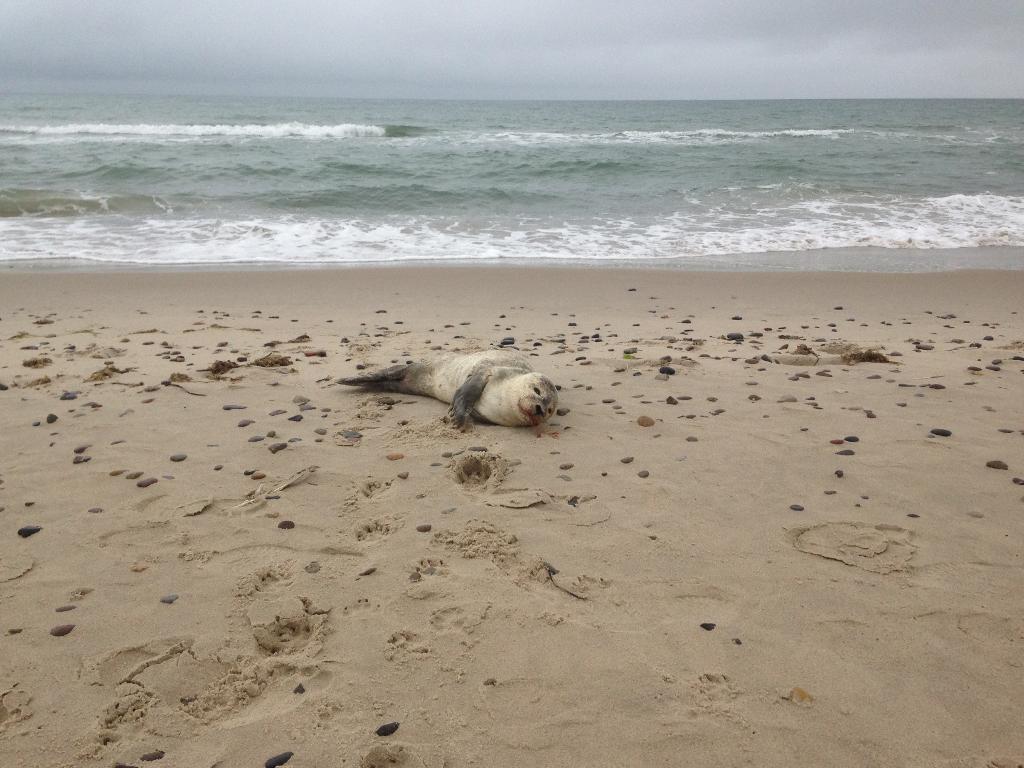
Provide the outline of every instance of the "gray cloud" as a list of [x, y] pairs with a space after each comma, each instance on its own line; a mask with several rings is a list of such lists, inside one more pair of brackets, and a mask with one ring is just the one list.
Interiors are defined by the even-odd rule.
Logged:
[[381, 97], [584, 98], [703, 98], [1024, 96], [1024, 3], [1019, 0], [974, 0], [968, 3], [941, 3], [925, 0], [503, 0], [278, 1], [252, 0], [88, 0], [0, 0], [0, 88], [21, 90], [44, 89], [136, 90], [169, 93], [220, 92]]

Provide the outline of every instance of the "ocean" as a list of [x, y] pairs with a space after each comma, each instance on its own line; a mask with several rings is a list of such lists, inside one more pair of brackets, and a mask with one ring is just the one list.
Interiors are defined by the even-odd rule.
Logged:
[[818, 269], [908, 271], [985, 267], [1024, 268], [1024, 100], [893, 100], [662, 102], [473, 102], [2, 95], [0, 99], [0, 262], [40, 263], [52, 260], [131, 265], [323, 264], [452, 261], [657, 263], [699, 269]]

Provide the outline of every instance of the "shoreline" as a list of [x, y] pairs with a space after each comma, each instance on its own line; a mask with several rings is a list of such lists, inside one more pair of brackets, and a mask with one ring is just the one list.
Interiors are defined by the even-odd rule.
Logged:
[[[59, 258], [0, 262], [0, 273], [119, 272], [231, 272], [337, 270], [418, 267], [455, 268], [473, 266], [483, 267], [636, 270], [662, 270], [667, 272], [752, 273], [769, 273], [920, 274], [973, 271], [1024, 271], [1024, 246], [997, 246], [923, 249], [917, 248], [896, 249], [866, 246], [861, 248], [843, 248], [732, 254], [716, 257], [635, 260], [547, 258], [525, 259], [457, 259], [383, 260], [371, 262], [258, 262], [159, 264], [97, 261]], [[918, 269], [898, 268], [901, 255], [917, 265]], [[890, 268], [879, 268], [886, 263]]]

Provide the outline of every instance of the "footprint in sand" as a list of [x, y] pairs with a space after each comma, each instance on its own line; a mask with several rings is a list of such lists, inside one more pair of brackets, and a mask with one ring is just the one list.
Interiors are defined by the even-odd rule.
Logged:
[[451, 465], [451, 471], [454, 481], [465, 489], [475, 491], [492, 491], [500, 486], [510, 472], [512, 466], [510, 462], [499, 455], [483, 452], [472, 452], [454, 459]]
[[379, 540], [389, 535], [402, 527], [403, 522], [399, 520], [393, 520], [385, 518], [372, 519], [360, 524], [356, 529], [355, 536], [358, 541], [365, 542], [371, 542]]
[[15, 686], [0, 695], [0, 732], [15, 724], [31, 718], [34, 713], [31, 707], [32, 697], [25, 691]]
[[807, 553], [834, 560], [875, 573], [884, 574], [905, 571], [917, 547], [910, 542], [911, 532], [901, 527], [883, 524], [875, 526], [859, 522], [834, 522], [790, 530], [790, 534], [795, 548]]
[[279, 597], [261, 596], [248, 609], [246, 614], [251, 627], [254, 639], [260, 651], [268, 655], [291, 654], [302, 651], [310, 659], [319, 653], [329, 629], [328, 622], [329, 609], [318, 609], [309, 598], [286, 596]]

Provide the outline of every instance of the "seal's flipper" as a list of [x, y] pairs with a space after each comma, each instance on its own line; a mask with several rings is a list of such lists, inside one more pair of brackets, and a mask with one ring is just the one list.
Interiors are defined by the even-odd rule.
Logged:
[[453, 397], [449, 413], [449, 417], [454, 426], [461, 430], [465, 430], [470, 425], [473, 411], [477, 402], [480, 398], [488, 381], [488, 375], [484, 373], [474, 373], [457, 389]]
[[390, 391], [403, 391], [402, 386], [403, 382], [412, 371], [415, 365], [397, 365], [382, 370], [351, 377], [341, 378], [335, 383], [351, 386], [358, 386], [363, 388]]

